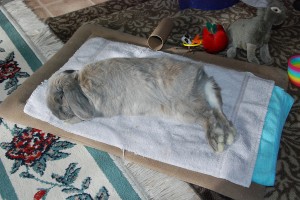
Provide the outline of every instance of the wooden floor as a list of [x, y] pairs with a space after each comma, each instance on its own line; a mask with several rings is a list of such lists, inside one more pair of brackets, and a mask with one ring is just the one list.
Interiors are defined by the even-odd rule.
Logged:
[[44, 20], [49, 17], [52, 17], [62, 15], [72, 11], [87, 7], [107, 1], [108, 0], [24, 0], [24, 2], [28, 7], [32, 9], [35, 14], [42, 20]]

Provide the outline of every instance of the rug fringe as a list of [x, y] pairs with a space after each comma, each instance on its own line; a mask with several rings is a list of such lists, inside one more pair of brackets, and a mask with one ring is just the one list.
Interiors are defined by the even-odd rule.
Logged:
[[42, 58], [42, 62], [44, 62], [53, 56], [63, 45], [63, 43], [49, 30], [48, 26], [43, 23], [25, 4], [22, 0], [17, 0], [4, 4], [3, 8], [7, 15], [19, 25], [19, 27], [25, 34], [30, 40], [25, 42], [33, 41], [33, 47], [37, 50], [37, 54], [41, 54]]
[[166, 175], [147, 168], [142, 167], [139, 165], [122, 159], [115, 156], [111, 156], [114, 161], [119, 168], [130, 182], [136, 191], [142, 199], [172, 199], [195, 200], [199, 200], [201, 199], [187, 183]]

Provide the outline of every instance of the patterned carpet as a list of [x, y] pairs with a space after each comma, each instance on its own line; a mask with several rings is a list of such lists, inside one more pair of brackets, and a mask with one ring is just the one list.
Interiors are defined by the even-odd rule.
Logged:
[[[81, 25], [87, 23], [99, 24], [105, 27], [122, 31], [133, 35], [147, 38], [162, 19], [166, 17], [171, 17], [174, 22], [174, 26], [166, 43], [180, 46], [180, 38], [186, 33], [193, 35], [201, 32], [201, 28], [208, 22], [219, 23], [226, 27], [239, 18], [248, 18], [255, 15], [256, 9], [240, 2], [229, 8], [216, 11], [204, 11], [193, 9], [180, 10], [176, 0], [157, 1], [157, 0], [113, 0], [105, 3], [80, 10], [61, 16], [53, 18], [49, 18], [47, 22], [52, 31], [65, 43]], [[295, 99], [295, 103], [289, 115], [283, 131], [277, 167], [277, 173], [275, 186], [266, 188], [265, 199], [297, 199], [300, 195], [300, 111], [300, 89], [290, 84], [289, 83], [288, 92]], [[275, 59], [274, 67], [280, 68], [286, 71], [288, 58], [296, 54], [300, 54], [300, 12], [295, 10], [292, 6], [293, 0], [283, 0], [288, 9], [287, 18], [282, 25], [273, 28], [270, 44], [270, 51]], [[192, 185], [193, 188], [208, 199], [220, 199], [225, 198], [205, 189]], [[246, 53], [241, 51], [238, 55], [237, 59], [246, 60]], [[224, 56], [221, 52], [219, 56]]]
[[[46, 133], [40, 130], [12, 123], [0, 117], [0, 199], [16, 200], [21, 199], [49, 199], [101, 199], [105, 200], [109, 198], [116, 199], [141, 199], [124, 176], [124, 175], [107, 153], [90, 148], [68, 141], [62, 139], [50, 133]], [[14, 91], [35, 71], [42, 66], [42, 62], [31, 44], [27, 43], [27, 38], [16, 30], [16, 26], [13, 21], [1, 6], [0, 15], [0, 88], [0, 100], [3, 100]]]

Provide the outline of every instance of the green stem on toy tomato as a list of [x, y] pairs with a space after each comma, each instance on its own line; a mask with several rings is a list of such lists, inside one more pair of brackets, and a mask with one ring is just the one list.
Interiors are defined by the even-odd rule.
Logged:
[[217, 25], [215, 24], [213, 24], [209, 22], [207, 22], [206, 25], [207, 28], [210, 33], [215, 34], [217, 30]]

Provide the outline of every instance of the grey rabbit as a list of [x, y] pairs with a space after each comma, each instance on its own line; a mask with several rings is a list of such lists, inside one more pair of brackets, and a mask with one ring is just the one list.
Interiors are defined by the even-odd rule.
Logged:
[[75, 123], [85, 120], [89, 120], [96, 117], [110, 117], [118, 115], [144, 115], [162, 117], [169, 117], [189, 123], [196, 123], [202, 126], [206, 132], [209, 143], [216, 152], [224, 152], [225, 146], [233, 143], [236, 135], [236, 131], [232, 124], [225, 116], [222, 109], [222, 102], [220, 90], [214, 79], [206, 74], [201, 64], [187, 61], [181, 61], [169, 58], [113, 58], [86, 65], [80, 70], [68, 70], [56, 73], [49, 80], [47, 95], [47, 104], [54, 115], [60, 119], [70, 123]]
[[247, 60], [252, 63], [259, 64], [261, 63], [256, 56], [256, 50], [259, 50], [260, 57], [264, 64], [270, 65], [274, 62], [274, 58], [270, 55], [269, 48], [269, 42], [271, 35], [271, 30], [273, 25], [278, 25], [284, 22], [286, 18], [286, 9], [284, 5], [281, 1], [277, 0], [268, 0], [267, 8], [257, 8], [257, 16], [249, 19], [239, 19], [230, 25], [227, 31], [229, 37], [230, 43], [230, 47], [227, 51], [227, 57], [233, 58], [236, 57], [237, 49], [242, 49], [247, 51]]

